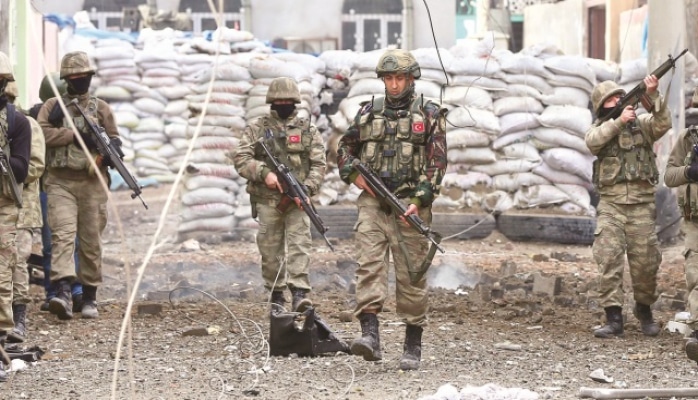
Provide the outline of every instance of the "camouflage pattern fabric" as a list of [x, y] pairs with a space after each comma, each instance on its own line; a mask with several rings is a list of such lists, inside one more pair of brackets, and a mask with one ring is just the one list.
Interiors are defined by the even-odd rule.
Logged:
[[0, 198], [0, 330], [5, 331], [11, 330], [14, 326], [12, 307], [13, 295], [13, 279], [12, 266], [16, 264], [17, 255], [16, 236], [17, 209], [12, 200], [4, 198]]
[[698, 223], [691, 221], [684, 221], [682, 229], [685, 234], [685, 248], [683, 253], [685, 260], [684, 266], [687, 289], [686, 302], [687, 300], [686, 309], [690, 314], [690, 318], [686, 322], [693, 331], [698, 330]]
[[16, 237], [17, 257], [16, 262], [13, 266], [13, 304], [28, 304], [31, 300], [29, 296], [29, 277], [27, 260], [31, 254], [33, 242], [33, 229], [19, 228], [18, 227]]
[[[396, 288], [396, 311], [405, 316], [405, 322], [410, 325], [423, 326], [427, 325], [428, 297], [426, 276], [414, 285], [410, 281], [407, 256], [413, 265], [424, 260], [428, 252], [430, 243], [415, 230], [396, 218], [393, 213], [387, 214], [381, 209], [379, 201], [363, 191], [358, 200], [358, 218], [356, 227], [355, 238], [357, 248], [356, 299], [355, 316], [366, 310], [381, 312], [388, 295], [388, 275], [389, 261], [388, 254], [392, 255], [392, 259], [395, 270]], [[421, 207], [418, 214], [428, 226], [432, 223], [431, 207]], [[400, 248], [399, 239], [404, 240], [404, 247], [410, 250], [406, 256]]]
[[617, 306], [623, 307], [624, 301], [623, 275], [626, 252], [635, 302], [650, 305], [657, 300], [657, 272], [662, 259], [655, 230], [655, 216], [656, 212], [654, 203], [628, 205], [609, 203], [602, 199], [597, 208], [597, 225], [592, 252], [599, 271], [598, 291], [600, 306], [604, 307]]

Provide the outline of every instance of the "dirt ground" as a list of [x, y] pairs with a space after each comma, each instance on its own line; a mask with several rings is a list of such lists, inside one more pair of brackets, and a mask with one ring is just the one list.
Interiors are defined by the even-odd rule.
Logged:
[[[684, 358], [682, 335], [663, 331], [657, 339], [642, 336], [630, 311], [631, 297], [627, 301], [625, 338], [606, 340], [595, 339], [590, 331], [601, 323], [602, 311], [594, 304], [593, 283], [596, 268], [589, 247], [539, 243], [511, 242], [496, 231], [483, 240], [443, 242], [448, 253], [437, 256], [430, 272], [431, 298], [430, 324], [424, 331], [421, 370], [407, 373], [397, 370], [404, 333], [392, 296], [384, 313], [380, 314], [383, 362], [370, 363], [340, 352], [314, 357], [269, 357], [268, 350], [269, 308], [258, 270], [256, 246], [248, 241], [210, 240], [189, 246], [173, 242], [176, 225], [176, 201], [165, 222], [154, 250], [150, 249], [170, 187], [146, 188], [142, 194], [151, 207], [147, 211], [126, 192], [115, 192], [112, 198], [120, 217], [120, 227], [112, 209], [105, 239], [104, 284], [99, 293], [99, 320], [74, 319], [66, 323], [38, 310], [44, 289], [33, 285], [34, 303], [30, 305], [29, 340], [25, 346], [39, 345], [46, 352], [41, 361], [11, 375], [10, 381], [0, 384], [0, 399], [416, 399], [434, 394], [442, 385], [450, 384], [458, 388], [495, 384], [503, 388], [522, 388], [537, 393], [540, 399], [576, 399], [581, 387], [616, 388], [661, 388], [696, 387], [698, 366]], [[312, 266], [313, 299], [319, 314], [341, 340], [349, 342], [360, 333], [358, 321], [344, 322], [354, 300], [351, 293], [353, 241], [335, 241], [336, 253], [329, 252], [323, 241], [317, 241]], [[661, 297], [656, 315], [664, 324], [674, 317], [671, 298], [680, 297], [685, 287], [680, 244], [663, 248], [664, 259], [661, 269]], [[121, 348], [118, 344], [129, 291], [148, 252], [153, 254], [143, 273], [132, 312], [131, 327]], [[562, 277], [561, 294], [553, 298], [531, 292], [532, 276], [538, 272]], [[596, 383], [588, 375], [601, 367], [614, 383]], [[163, 307], [152, 315], [138, 310], [143, 304]], [[115, 358], [119, 350], [121, 359], [115, 373]]]

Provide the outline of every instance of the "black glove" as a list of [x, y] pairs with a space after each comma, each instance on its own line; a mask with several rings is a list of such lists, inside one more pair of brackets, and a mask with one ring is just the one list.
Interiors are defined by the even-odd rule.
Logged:
[[[96, 150], [99, 148], [98, 147], [91, 134], [87, 133], [80, 132], [80, 136], [81, 136], [88, 150]], [[80, 147], [79, 141], [78, 140], [76, 136], [73, 137], [73, 142], [75, 146]]]
[[124, 155], [122, 148], [123, 143], [119, 137], [110, 137], [110, 144], [112, 148], [116, 152], [119, 157], [119, 158], [123, 159]]
[[57, 102], [56, 102], [50, 112], [48, 117], [48, 121], [51, 125], [55, 127], [59, 127], [63, 125], [63, 121], [64, 115], [63, 111], [60, 106], [61, 105]]
[[697, 161], [693, 161], [686, 169], [685, 171], [685, 175], [688, 180], [692, 182], [698, 182], [698, 163]]

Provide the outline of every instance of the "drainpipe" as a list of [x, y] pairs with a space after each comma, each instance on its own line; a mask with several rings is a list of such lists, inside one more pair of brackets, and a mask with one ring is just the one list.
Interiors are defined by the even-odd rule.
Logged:
[[413, 0], [403, 0], [403, 25], [402, 43], [401, 48], [408, 50], [412, 50], [413, 46], [414, 18], [414, 9]]

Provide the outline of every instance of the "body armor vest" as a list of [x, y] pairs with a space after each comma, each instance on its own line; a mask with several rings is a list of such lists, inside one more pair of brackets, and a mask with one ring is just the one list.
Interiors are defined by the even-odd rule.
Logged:
[[[689, 183], [679, 187], [677, 192], [678, 196], [678, 201], [679, 207], [685, 219], [690, 221], [694, 221], [698, 220], [698, 183]], [[698, 146], [698, 127], [692, 126], [687, 129], [686, 137], [690, 138], [691, 146], [685, 157], [683, 165], [688, 166], [692, 163], [693, 159], [697, 156], [694, 149], [697, 144]]]
[[652, 148], [651, 140], [633, 123], [628, 126], [602, 149], [594, 162], [593, 171], [594, 184], [598, 188], [624, 182], [641, 181], [646, 181], [654, 185], [658, 182], [659, 173], [656, 163], [656, 156]]
[[[46, 147], [46, 168], [67, 168], [73, 170], [79, 171], [83, 170], [87, 171], [90, 167], [90, 163], [85, 153], [82, 148], [74, 143], [71, 143], [65, 146], [51, 147]], [[98, 106], [96, 97], [90, 97], [87, 107], [84, 110], [85, 115], [92, 118], [97, 122], [98, 116], [97, 110]], [[89, 131], [87, 123], [82, 116], [74, 116], [73, 121], [78, 131], [85, 132]], [[63, 120], [63, 127], [70, 129], [70, 126], [66, 116]], [[71, 100], [64, 97], [63, 100], [66, 104]]]
[[390, 190], [394, 191], [405, 184], [418, 183], [422, 167], [425, 162], [425, 146], [428, 135], [432, 127], [429, 120], [424, 119], [422, 97], [413, 100], [410, 108], [397, 110], [385, 108], [385, 97], [378, 97], [373, 102], [364, 104], [366, 111], [360, 117], [359, 125], [360, 139], [362, 146], [360, 156], [361, 161], [369, 166], [383, 181]]
[[[9, 104], [0, 111], [0, 147], [5, 154], [9, 164], [11, 154], [8, 137], [10, 126], [8, 112], [15, 112], [15, 108]], [[9, 178], [2, 174], [0, 174], [0, 196], [6, 199], [11, 199], [13, 200], [11, 188], [11, 182]], [[18, 187], [21, 193], [23, 186], [22, 184], [18, 182]]]

